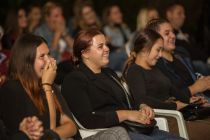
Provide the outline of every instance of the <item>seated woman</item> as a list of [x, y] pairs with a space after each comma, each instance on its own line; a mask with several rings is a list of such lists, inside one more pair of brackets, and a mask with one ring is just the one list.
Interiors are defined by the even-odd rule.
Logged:
[[[159, 34], [152, 30], [143, 30], [145, 31], [138, 32], [135, 37], [134, 46], [133, 50], [131, 51], [131, 55], [128, 60], [126, 67], [123, 74], [129, 86], [134, 98], [135, 103], [138, 107], [138, 105], [143, 102], [149, 105], [154, 108], [178, 110], [186, 106], [190, 101], [190, 97], [182, 93], [176, 88], [172, 84], [171, 82], [155, 65], [158, 60], [161, 56], [162, 51], [163, 47], [163, 38]], [[176, 97], [176, 101], [172, 101], [172, 97]]]
[[[132, 99], [128, 105], [127, 101], [132, 98], [126, 92], [119, 80], [119, 77], [111, 70], [106, 67], [109, 61], [109, 49], [106, 44], [106, 40], [104, 34], [97, 30], [92, 29], [90, 30], [84, 30], [79, 33], [75, 38], [73, 49], [74, 55], [77, 60], [77, 64], [78, 70], [72, 72], [65, 78], [61, 88], [61, 91], [69, 106], [76, 118], [78, 118], [79, 122], [87, 128], [105, 128], [115, 126], [119, 126], [126, 120], [139, 123], [149, 124], [154, 117], [154, 113], [152, 109], [146, 105], [142, 104], [140, 109], [135, 107], [136, 110], [129, 110], [129, 108], [134, 108], [132, 104]], [[181, 139], [181, 138], [174, 136], [167, 132], [162, 131], [155, 128], [152, 133], [147, 135], [138, 133], [128, 132], [132, 139], [136, 140], [143, 139], [147, 140], [160, 139]]]
[[191, 64], [191, 60], [187, 59], [183, 56], [174, 53], [175, 47], [176, 49], [175, 42], [175, 36], [173, 32], [173, 29], [171, 25], [167, 20], [163, 19], [154, 19], [149, 22], [146, 28], [154, 30], [158, 32], [164, 39], [164, 48], [162, 53], [162, 57], [159, 60], [157, 64], [158, 68], [170, 79], [175, 86], [182, 90], [183, 93], [189, 96], [198, 96], [196, 95], [204, 96], [209, 102], [210, 100], [210, 93], [208, 89], [210, 89], [210, 76], [205, 76], [201, 78], [196, 78], [195, 72]]
[[[72, 137], [76, 134], [77, 130], [76, 126], [70, 117], [71, 113], [66, 105], [65, 101], [56, 88], [53, 84], [54, 79], [56, 74], [56, 62], [49, 54], [49, 50], [45, 40], [42, 37], [31, 34], [26, 34], [21, 36], [15, 43], [13, 48], [10, 62], [9, 67], [9, 79], [0, 89], [0, 117], [8, 131], [9, 135], [13, 135], [19, 132], [19, 124], [24, 118], [32, 116], [36, 116], [42, 123], [41, 127], [45, 128], [44, 129], [43, 133], [47, 133], [53, 136], [53, 139], [59, 140], [61, 138], [67, 138]], [[119, 135], [111, 133], [113, 129], [108, 130], [86, 139], [96, 139], [105, 137], [110, 136], [117, 135], [117, 137], [111, 137], [108, 139], [114, 140], [123, 136], [125, 140], [129, 140], [127, 133], [124, 129], [120, 128], [115, 128], [119, 131], [116, 131]], [[40, 135], [36, 138], [31, 139], [40, 139], [42, 135]], [[47, 135], [44, 139], [46, 140]]]

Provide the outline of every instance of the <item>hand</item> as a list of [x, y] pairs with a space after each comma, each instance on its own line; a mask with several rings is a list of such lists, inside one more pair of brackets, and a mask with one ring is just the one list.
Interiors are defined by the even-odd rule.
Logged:
[[177, 108], [175, 109], [179, 110], [187, 106], [188, 104], [178, 101], [175, 102], [177, 106]]
[[150, 121], [150, 117], [143, 111], [130, 111], [128, 112], [128, 116], [127, 120], [140, 123], [145, 124], [150, 124], [151, 122]]
[[0, 73], [0, 86], [3, 85], [3, 84], [6, 80], [6, 76], [5, 75], [1, 75]]
[[144, 112], [150, 119], [151, 120], [153, 120], [155, 116], [154, 110], [152, 108], [145, 104], [141, 104], [140, 107], [140, 111]]
[[53, 83], [56, 75], [56, 68], [57, 70], [56, 60], [54, 58], [50, 58], [49, 62], [48, 60], [44, 68], [42, 76], [42, 83], [46, 83], [51, 84]]
[[189, 88], [191, 92], [192, 95], [197, 94], [195, 93], [206, 91], [204, 90], [210, 89], [210, 76], [205, 76], [201, 78], [196, 81], [195, 82], [193, 85], [189, 86]]
[[38, 120], [38, 118], [34, 116], [35, 117], [30, 117], [24, 118], [22, 122], [21, 122], [19, 126], [19, 130], [23, 132], [32, 140], [38, 140], [42, 137], [43, 133], [43, 129], [42, 122]]
[[203, 96], [192, 96], [190, 99], [190, 103], [199, 104], [204, 104], [208, 103], [208, 99], [207, 101]]

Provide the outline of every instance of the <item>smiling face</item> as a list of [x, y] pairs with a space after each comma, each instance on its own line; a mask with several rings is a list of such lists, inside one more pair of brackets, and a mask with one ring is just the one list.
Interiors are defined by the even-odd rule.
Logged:
[[106, 40], [104, 35], [100, 34], [95, 36], [94, 36], [92, 40], [92, 45], [86, 49], [87, 50], [82, 51], [82, 58], [84, 62], [85, 64], [86, 62], [86, 65], [92, 69], [101, 69], [101, 68], [106, 66], [109, 62], [109, 49], [106, 44]]
[[173, 51], [175, 48], [175, 35], [173, 31], [173, 29], [171, 25], [172, 24], [165, 22], [167, 23], [160, 24], [159, 27], [158, 33], [163, 37], [164, 41], [164, 50], [172, 52], [170, 51]]
[[43, 73], [43, 69], [44, 69], [46, 63], [50, 61], [51, 57], [49, 55], [49, 51], [48, 47], [46, 43], [43, 43], [37, 47], [36, 51], [36, 55], [34, 64], [34, 68], [36, 73], [39, 78], [41, 78]]
[[144, 60], [146, 60], [146, 65], [147, 63], [148, 67], [151, 67], [155, 65], [156, 65], [156, 64], [158, 60], [161, 56], [162, 55], [163, 41], [162, 39], [158, 39], [152, 47], [150, 51], [151, 52], [147, 52], [147, 55], [144, 55], [148, 57]]

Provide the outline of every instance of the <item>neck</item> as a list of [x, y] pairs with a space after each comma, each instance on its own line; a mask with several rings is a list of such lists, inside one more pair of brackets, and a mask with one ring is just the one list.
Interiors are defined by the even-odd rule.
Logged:
[[97, 66], [94, 64], [88, 61], [83, 61], [84, 63], [93, 73], [98, 74], [96, 73], [101, 73], [101, 67]]
[[144, 68], [145, 69], [149, 70], [152, 69], [151, 66], [150, 67], [146, 61], [145, 56], [139, 55], [137, 55], [135, 62], [136, 64]]
[[162, 50], [162, 57], [166, 59], [167, 60], [172, 62], [173, 61], [173, 57], [172, 52], [164, 50], [163, 52]]

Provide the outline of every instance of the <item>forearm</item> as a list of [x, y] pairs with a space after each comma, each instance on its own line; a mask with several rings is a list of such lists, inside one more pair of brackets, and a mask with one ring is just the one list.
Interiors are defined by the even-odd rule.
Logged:
[[72, 48], [73, 46], [73, 39], [70, 35], [66, 35], [65, 37], [64, 35], [64, 38], [69, 48]]
[[116, 111], [116, 112], [120, 123], [126, 120], [128, 120], [128, 116], [129, 112], [128, 110], [120, 110]]
[[77, 129], [74, 123], [73, 122], [69, 122], [67, 123], [66, 123], [58, 127], [57, 127], [52, 131], [54, 131], [62, 138], [67, 138], [72, 137], [77, 133]]

